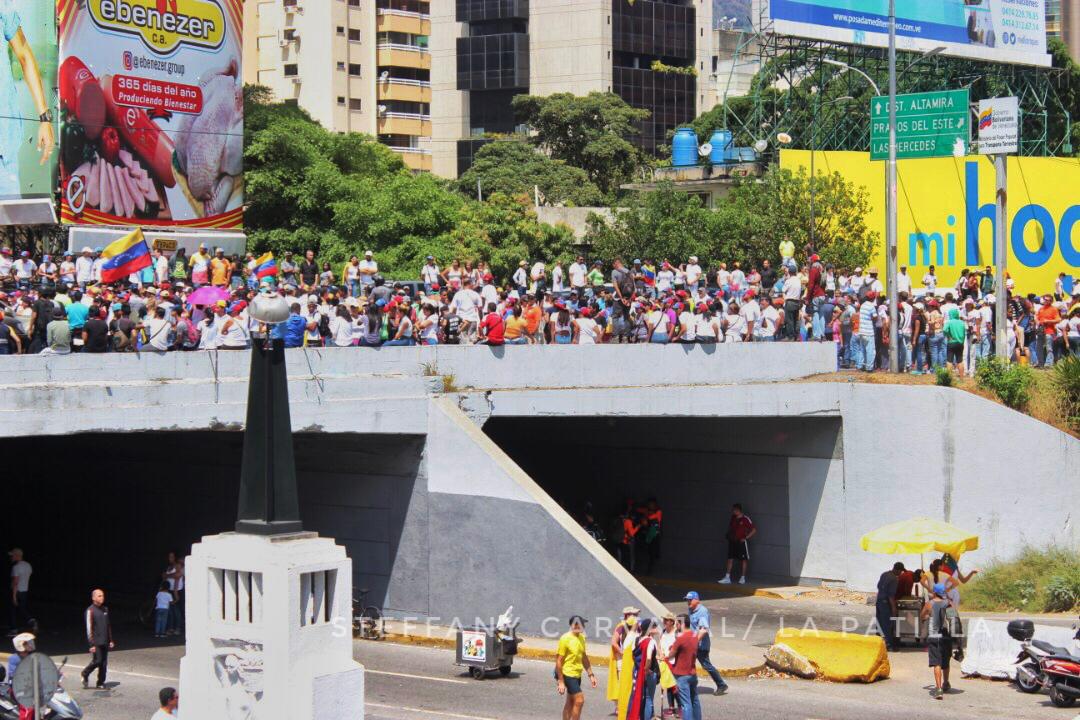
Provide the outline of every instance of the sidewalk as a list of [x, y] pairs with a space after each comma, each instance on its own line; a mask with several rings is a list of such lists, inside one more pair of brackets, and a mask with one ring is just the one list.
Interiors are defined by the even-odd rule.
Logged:
[[[763, 650], [750, 644], [725, 640], [721, 645], [713, 647], [709, 657], [723, 677], [743, 677], [758, 671], [764, 667]], [[456, 650], [456, 631], [454, 627], [414, 623], [404, 623], [387, 619], [386, 624], [386, 639], [390, 642]], [[553, 662], [556, 658], [558, 639], [520, 635], [521, 641], [518, 651], [518, 657]], [[590, 662], [598, 668], [607, 668], [609, 657], [604, 642], [590, 639], [588, 645]], [[705, 672], [699, 668], [698, 673], [705, 678]]]

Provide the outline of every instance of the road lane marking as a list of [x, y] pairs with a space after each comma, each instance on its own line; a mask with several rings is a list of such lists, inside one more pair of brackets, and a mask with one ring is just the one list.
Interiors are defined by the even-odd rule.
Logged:
[[453, 679], [430, 676], [419, 675], [395, 672], [374, 670], [365, 668], [365, 673], [398, 677], [413, 679], [434, 681], [455, 684], [470, 684], [469, 681], [458, 679]]
[[392, 710], [399, 710], [409, 712], [416, 712], [439, 717], [456, 718], [463, 720], [499, 720], [495, 718], [429, 710], [421, 708], [388, 705], [366, 702], [366, 707], [369, 707]]

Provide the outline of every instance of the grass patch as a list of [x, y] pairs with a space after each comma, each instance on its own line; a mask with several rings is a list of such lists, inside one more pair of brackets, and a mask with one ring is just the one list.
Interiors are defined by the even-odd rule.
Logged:
[[1026, 548], [1014, 560], [994, 562], [979, 573], [962, 590], [963, 608], [970, 610], [1008, 612], [1015, 611], [1042, 612], [1070, 612], [1080, 604], [1080, 554], [1063, 549], [1052, 547], [1047, 549]]
[[460, 391], [460, 389], [456, 384], [456, 378], [454, 374], [446, 374], [441, 377], [442, 383], [442, 389], [444, 393], [455, 393]]

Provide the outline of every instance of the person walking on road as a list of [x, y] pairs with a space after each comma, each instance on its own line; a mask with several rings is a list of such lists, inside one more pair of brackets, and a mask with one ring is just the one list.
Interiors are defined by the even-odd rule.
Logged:
[[23, 550], [19, 548], [14, 548], [8, 553], [12, 566], [10, 577], [11, 601], [11, 626], [9, 632], [9, 637], [14, 637], [23, 628], [32, 625], [33, 619], [30, 613], [29, 586], [30, 578], [33, 572], [32, 567], [24, 558]]
[[698, 635], [690, 629], [690, 616], [681, 613], [677, 620], [677, 636], [667, 657], [671, 664], [676, 683], [681, 720], [702, 720], [702, 713], [698, 691], [698, 680], [694, 661], [698, 655]]
[[172, 720], [177, 714], [179, 695], [176, 689], [171, 687], [164, 687], [159, 692], [160, 708], [151, 716], [150, 720]]
[[[728, 691], [728, 686], [710, 660], [711, 641], [710, 616], [708, 609], [701, 603], [699, 594], [695, 591], [690, 591], [685, 597], [688, 603], [689, 615], [689, 628], [697, 635], [697, 645], [696, 656], [697, 660], [716, 685], [714, 694], [721, 695]], [[680, 706], [682, 701], [680, 696]]]
[[81, 675], [83, 689], [88, 688], [89, 678], [92, 672], [97, 671], [96, 688], [101, 689], [105, 688], [109, 651], [115, 647], [112, 636], [111, 625], [108, 608], [104, 605], [105, 595], [103, 589], [93, 589], [91, 596], [92, 602], [85, 612], [85, 620], [86, 636], [89, 648], [89, 652], [92, 656], [91, 662], [82, 670]]
[[637, 638], [637, 621], [641, 610], [632, 606], [626, 606], [622, 610], [623, 619], [614, 629], [609, 649], [609, 664], [608, 681], [606, 693], [607, 699], [613, 701], [616, 713], [618, 709], [624, 664], [623, 660], [627, 653], [627, 649], [632, 649]]
[[952, 637], [944, 634], [942, 629], [946, 621], [946, 610], [953, 604], [947, 597], [947, 589], [945, 583], [936, 583], [933, 587], [933, 600], [924, 604], [920, 616], [921, 621], [930, 620], [927, 644], [929, 664], [934, 676], [935, 688], [930, 692], [933, 698], [939, 700], [943, 699], [943, 695], [951, 689], [949, 681], [950, 662], [952, 651]]
[[895, 619], [898, 615], [896, 599], [900, 577], [905, 570], [904, 564], [898, 561], [892, 568], [881, 575], [877, 585], [876, 610], [876, 619], [888, 651], [895, 651], [898, 647], [895, 630]]
[[718, 582], [723, 585], [732, 583], [731, 573], [736, 560], [741, 561], [741, 573], [738, 584], [745, 584], [747, 575], [749, 556], [748, 540], [752, 538], [757, 532], [756, 527], [748, 516], [744, 514], [741, 504], [735, 503], [732, 508], [732, 512], [726, 537], [728, 544], [728, 556], [725, 576]]
[[[562, 713], [562, 720], [579, 720], [584, 706], [584, 697], [582, 689], [582, 674], [586, 672], [592, 688], [596, 688], [598, 684], [587, 654], [584, 626], [586, 621], [580, 616], [576, 615], [570, 618], [568, 631], [561, 636], [558, 644], [555, 671], [558, 693], [565, 696], [565, 702]], [[161, 720], [156, 717], [151, 720]]]

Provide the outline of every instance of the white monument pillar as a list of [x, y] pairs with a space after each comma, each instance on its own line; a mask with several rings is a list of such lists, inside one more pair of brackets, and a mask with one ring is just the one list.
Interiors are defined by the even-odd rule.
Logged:
[[[259, 339], [253, 345], [236, 531], [205, 537], [192, 550], [186, 564], [186, 652], [180, 670], [180, 717], [188, 720], [364, 720], [364, 669], [352, 657], [352, 566], [342, 546], [301, 528], [296, 481], [283, 341]], [[290, 310], [282, 297], [266, 290], [252, 301], [250, 316], [270, 325], [286, 321]]]

